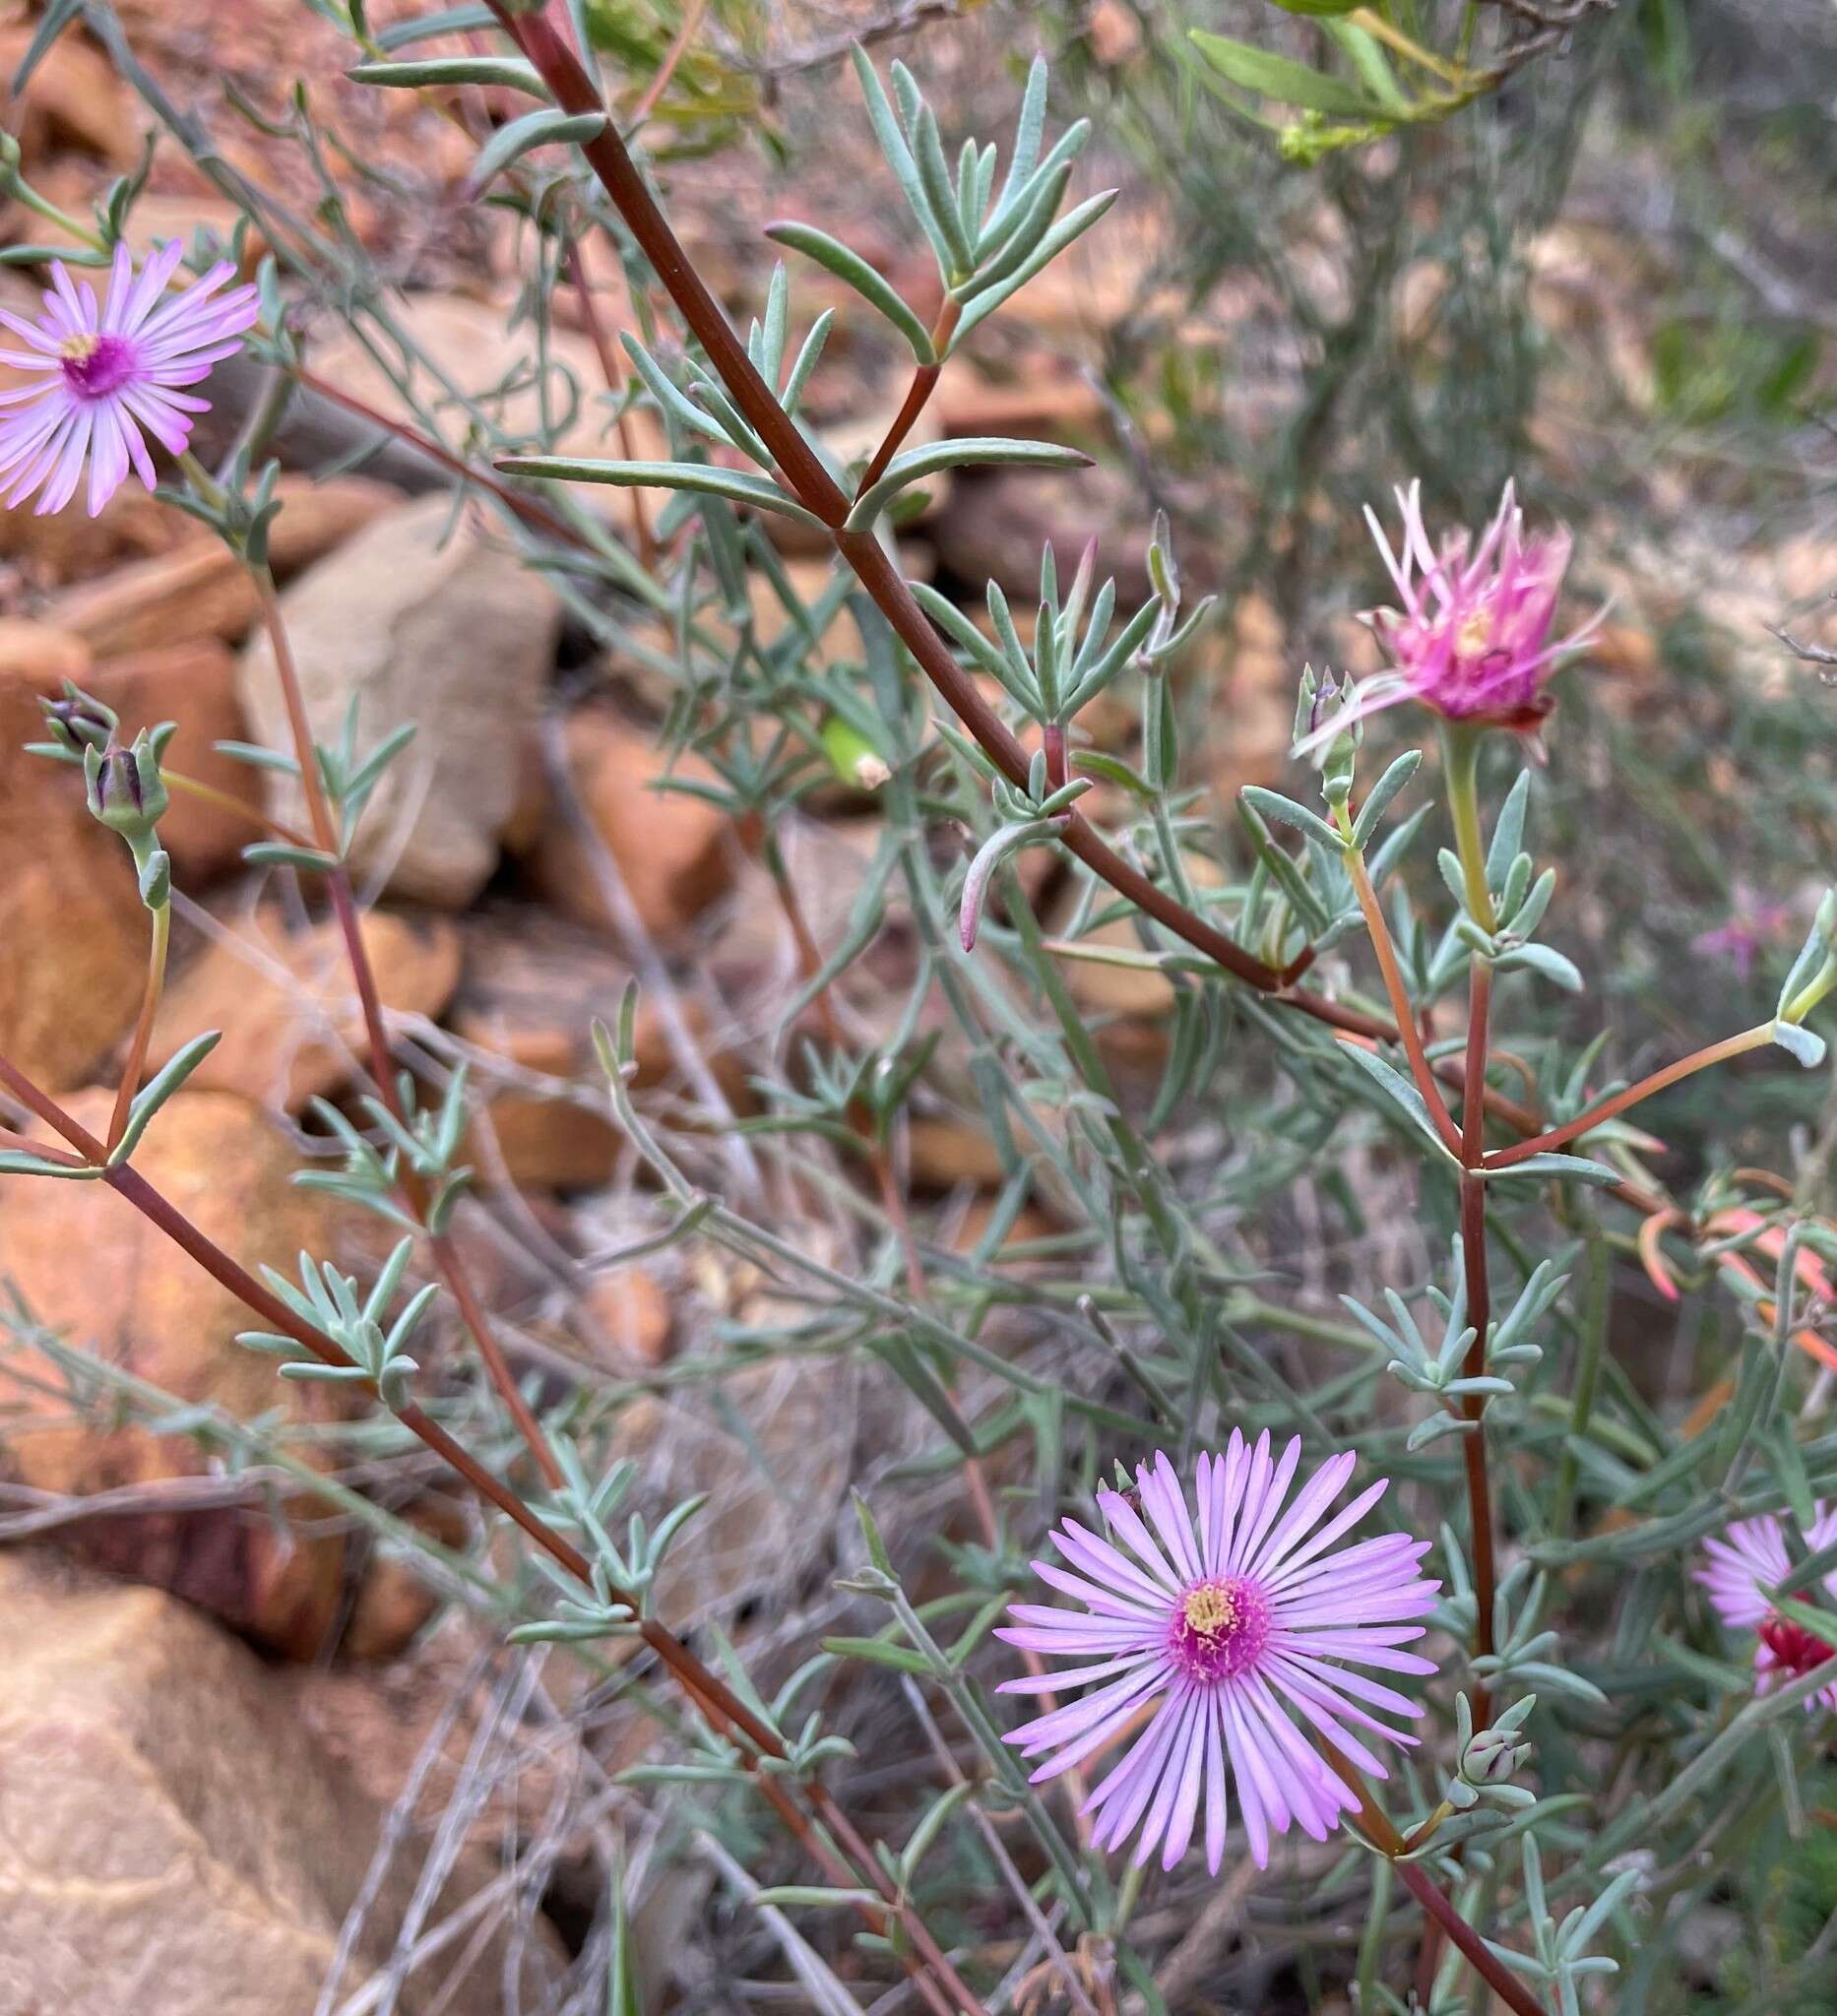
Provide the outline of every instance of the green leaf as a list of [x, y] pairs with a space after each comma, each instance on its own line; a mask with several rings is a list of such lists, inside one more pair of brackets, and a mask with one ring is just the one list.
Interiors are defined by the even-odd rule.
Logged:
[[748, 1901], [760, 1907], [787, 1907], [804, 1909], [831, 1907], [882, 1906], [878, 1891], [865, 1889], [834, 1888], [806, 1885], [782, 1885], [757, 1889]]
[[0, 1151], [0, 1174], [41, 1175], [74, 1180], [95, 1180], [103, 1173], [99, 1166], [89, 1165], [70, 1165], [23, 1151]]
[[340, 866], [339, 856], [315, 849], [299, 847], [280, 842], [255, 842], [242, 849], [242, 858], [253, 865], [287, 866], [309, 873], [325, 873]]
[[1345, 15], [1365, 4], [1367, 0], [1272, 0], [1274, 4], [1291, 13], [1304, 17], [1323, 18]]
[[969, 291], [975, 295], [961, 317], [948, 348], [954, 352], [980, 321], [1000, 307], [1108, 211], [1119, 192], [1114, 188], [1097, 193], [1069, 213], [1044, 236], [1033, 253], [1010, 279], [980, 292], [973, 279]]
[[12, 78], [9, 94], [15, 97], [22, 94], [32, 76], [61, 34], [78, 20], [82, 12], [81, 0], [51, 0], [36, 28]]
[[1529, 1175], [1547, 1178], [1565, 1178], [1605, 1185], [1617, 1184], [1624, 1180], [1621, 1172], [1604, 1164], [1585, 1158], [1558, 1153], [1548, 1153], [1530, 1157], [1511, 1165], [1500, 1167], [1482, 1166], [1472, 1171], [1476, 1176], [1489, 1180]]
[[354, 83], [392, 88], [416, 89], [439, 86], [473, 86], [508, 88], [545, 98], [550, 94], [533, 65], [522, 59], [484, 56], [456, 56], [396, 62], [372, 62], [355, 65], [345, 74]]
[[1409, 782], [1422, 761], [1422, 750], [1410, 750], [1401, 755], [1387, 768], [1369, 793], [1359, 813], [1354, 828], [1354, 845], [1362, 850], [1365, 848], [1390, 802]]
[[1345, 837], [1319, 816], [1280, 792], [1259, 786], [1244, 786], [1238, 795], [1267, 819], [1273, 819], [1292, 827], [1330, 850], [1336, 858], [1348, 846]]
[[598, 112], [570, 115], [553, 106], [536, 109], [496, 130], [477, 156], [469, 180], [474, 193], [483, 189], [494, 177], [534, 149], [546, 145], [573, 145], [597, 138], [606, 127], [606, 114]]
[[928, 1674], [931, 1670], [929, 1663], [918, 1653], [909, 1648], [876, 1638], [829, 1637], [822, 1641], [823, 1649], [839, 1657], [857, 1660], [919, 1675]]
[[108, 1156], [108, 1166], [124, 1165], [156, 1112], [179, 1089], [221, 1040], [221, 1030], [201, 1034], [177, 1051], [132, 1101], [122, 1138]]
[[378, 47], [391, 50], [443, 34], [492, 28], [496, 20], [488, 7], [481, 4], [456, 7], [429, 14], [416, 16], [379, 29], [373, 36]]
[[1353, 1042], [1340, 1042], [1340, 1054], [1358, 1065], [1404, 1113], [1445, 1159], [1453, 1160], [1438, 1133], [1425, 1103], [1414, 1085], [1378, 1055]]
[[996, 437], [968, 437], [937, 442], [896, 455], [883, 476], [855, 499], [849, 514], [848, 529], [857, 531], [869, 526], [900, 490], [930, 475], [959, 467], [1018, 466], [1050, 469], [1070, 469], [1092, 467], [1092, 457], [1055, 443]]
[[804, 253], [856, 291], [905, 336], [921, 366], [936, 362], [936, 352], [925, 325], [885, 279], [862, 258], [823, 230], [809, 224], [788, 221], [767, 225], [765, 235], [776, 242]]
[[1276, 54], [1216, 33], [1194, 29], [1190, 36], [1210, 65], [1231, 82], [1279, 102], [1335, 116], [1362, 120], [1382, 115], [1382, 107], [1366, 94], [1342, 81]]
[[564, 481], [602, 483], [620, 487], [656, 487], [721, 497], [734, 503], [776, 512], [819, 532], [829, 532], [823, 521], [765, 477], [696, 463], [636, 463], [566, 457], [514, 457], [498, 459], [493, 466], [503, 473]]

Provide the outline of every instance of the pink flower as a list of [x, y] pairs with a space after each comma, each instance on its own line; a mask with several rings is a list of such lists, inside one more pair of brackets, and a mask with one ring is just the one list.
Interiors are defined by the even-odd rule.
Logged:
[[1690, 949], [1700, 957], [1727, 960], [1742, 982], [1749, 978], [1756, 956], [1793, 924], [1793, 907], [1761, 898], [1747, 883], [1738, 878], [1733, 887], [1732, 912], [1726, 923], [1700, 934], [1691, 941]]
[[1294, 1823], [1322, 1840], [1356, 1799], [1297, 1724], [1309, 1725], [1362, 1769], [1384, 1778], [1386, 1769], [1349, 1724], [1404, 1745], [1417, 1741], [1367, 1711], [1417, 1718], [1424, 1708], [1343, 1663], [1419, 1675], [1434, 1671], [1431, 1662], [1395, 1648], [1421, 1637], [1438, 1585], [1417, 1573], [1429, 1543], [1390, 1534], [1328, 1552], [1384, 1492], [1385, 1480], [1372, 1484], [1323, 1526], [1320, 1520], [1358, 1461], [1350, 1451], [1327, 1462], [1282, 1510], [1301, 1453], [1298, 1437], [1273, 1460], [1267, 1431], [1251, 1447], [1234, 1430], [1226, 1455], [1199, 1457], [1196, 1521], [1165, 1454], [1136, 1472], [1140, 1512], [1122, 1494], [1103, 1489], [1097, 1499], [1113, 1542], [1068, 1518], [1051, 1539], [1070, 1568], [1035, 1562], [1042, 1579], [1086, 1606], [1082, 1611], [1017, 1603], [999, 1636], [1023, 1649], [1086, 1662], [1055, 1673], [1006, 1680], [999, 1691], [1038, 1694], [1102, 1681], [1093, 1691], [1017, 1729], [1005, 1738], [1029, 1756], [1054, 1752], [1032, 1776], [1045, 1781], [1105, 1750], [1146, 1714], [1146, 1725], [1087, 1803], [1098, 1845], [1113, 1849], [1139, 1827], [1138, 1864], [1162, 1843], [1162, 1866], [1172, 1869], [1190, 1844], [1203, 1800], [1208, 1866], [1216, 1873], [1224, 1852], [1230, 1765], [1255, 1863], [1267, 1866], [1270, 1837]]
[[60, 261], [51, 265], [52, 285], [35, 323], [0, 310], [0, 321], [30, 347], [0, 351], [0, 360], [35, 374], [34, 382], [1, 394], [0, 438], [0, 482], [11, 481], [4, 502], [19, 505], [42, 487], [36, 513], [59, 511], [74, 495], [86, 454], [89, 459], [88, 512], [95, 517], [133, 468], [151, 491], [157, 480], [142, 429], [175, 455], [186, 447], [195, 414], [208, 410], [208, 402], [173, 389], [204, 380], [213, 365], [232, 352], [259, 313], [257, 289], [249, 284], [219, 292], [235, 270], [227, 261], [217, 264], [194, 284], [168, 298], [164, 291], [182, 256], [183, 244], [176, 240], [153, 254], [137, 280], [126, 245], [117, 244], [106, 300], [99, 308], [90, 283], [75, 284]]
[[1392, 668], [1360, 682], [1343, 708], [1298, 744], [1297, 754], [1310, 753], [1359, 720], [1404, 701], [1415, 700], [1447, 719], [1523, 729], [1535, 728], [1554, 704], [1544, 690], [1560, 658], [1586, 644], [1601, 620], [1600, 613], [1567, 638], [1552, 643], [1550, 635], [1572, 544], [1566, 530], [1527, 539], [1511, 483], [1506, 484], [1497, 513], [1476, 544], [1465, 529], [1445, 536], [1439, 554], [1431, 548], [1422, 514], [1420, 482], [1396, 493], [1403, 517], [1400, 560], [1369, 506], [1364, 515], [1398, 593], [1399, 604], [1362, 614], [1392, 660]]
[[[1767, 1592], [1791, 1572], [1783, 1523], [1776, 1515], [1733, 1523], [1724, 1539], [1708, 1539], [1703, 1545], [1708, 1564], [1693, 1577], [1706, 1590], [1723, 1623], [1733, 1629], [1756, 1631], [1755, 1691], [1764, 1694], [1781, 1679], [1795, 1679], [1837, 1658], [1837, 1646], [1773, 1610]], [[1837, 1540], [1837, 1506], [1828, 1511], [1819, 1503], [1814, 1522], [1803, 1535], [1805, 1549], [1811, 1553]], [[1818, 1703], [1837, 1710], [1837, 1668], [1830, 1683], [1805, 1702], [1808, 1712]], [[1837, 1597], [1837, 1570], [1823, 1580], [1825, 1591]]]

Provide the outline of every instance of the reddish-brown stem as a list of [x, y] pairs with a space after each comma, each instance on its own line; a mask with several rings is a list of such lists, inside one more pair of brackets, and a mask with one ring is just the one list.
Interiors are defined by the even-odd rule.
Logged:
[[127, 1125], [130, 1108], [143, 1073], [163, 989], [170, 913], [164, 906], [150, 914], [150, 943], [148, 967], [139, 1012], [121, 1070], [106, 1139], [111, 1152], [121, 1140]]
[[931, 344], [938, 356], [936, 361], [917, 366], [905, 400], [869, 462], [857, 487], [857, 495], [866, 491], [878, 480], [922, 412], [941, 375], [943, 353], [958, 326], [962, 306], [954, 298], [946, 298], [930, 334]]
[[[563, 1473], [502, 1351], [450, 1235], [429, 1230], [433, 1256], [493, 1386], [551, 1489], [561, 1484]], [[336, 858], [342, 851], [333, 813], [324, 789], [290, 642], [271, 577], [262, 569], [253, 576], [274, 657], [315, 845]], [[400, 1124], [407, 1124], [374, 970], [364, 943], [356, 901], [341, 860], [326, 871], [326, 882], [363, 1018], [370, 1072], [386, 1109]], [[415, 1170], [403, 1166], [398, 1185], [416, 1221], [427, 1227], [428, 1194]]]
[[1455, 1944], [1486, 1983], [1517, 2016], [1547, 2016], [1542, 2004], [1465, 1921], [1450, 1900], [1433, 1881], [1420, 1861], [1400, 1861], [1394, 1864], [1406, 1886], [1444, 1933]]
[[[850, 502], [754, 366], [669, 226], [610, 120], [581, 149], [743, 415], [763, 439], [783, 478], [799, 500], [825, 524], [840, 551], [925, 673], [1010, 782], [1026, 786], [1028, 754], [986, 702], [918, 606], [896, 564], [870, 530], [846, 528]], [[1266, 992], [1280, 991], [1281, 976], [1122, 859], [1073, 808], [1061, 836], [1062, 844], [1122, 895], [1238, 977]], [[514, 12], [501, 0], [491, 0], [502, 26], [539, 73], [559, 107], [572, 114], [603, 114], [599, 93], [543, 10]]]
[[301, 387], [384, 431], [399, 443], [493, 496], [528, 527], [576, 547], [584, 543], [577, 532], [538, 500], [510, 486], [491, 471], [478, 469], [405, 422], [385, 414], [303, 366], [293, 366], [292, 375]]
[[[1431, 1918], [1434, 1926], [1451, 1938], [1487, 1983], [1518, 2016], [1546, 2016], [1540, 2004], [1468, 1924], [1420, 1862], [1398, 1859], [1405, 1854], [1408, 1843], [1372, 1797], [1361, 1774], [1331, 1741], [1317, 1735], [1314, 1739], [1329, 1765], [1357, 1799], [1361, 1827], [1373, 1847], [1390, 1859], [1405, 1883]], [[1426, 1994], [1419, 1974], [1418, 1999], [1426, 2007]]]
[[1449, 1152], [1459, 1155], [1462, 1145], [1425, 1052], [1388, 928], [1361, 851], [1349, 846], [1344, 856], [1378, 963], [1400, 1040], [1409, 1063], [1414, 1082], [1440, 1139]]
[[1489, 1167], [1507, 1167], [1535, 1155], [1562, 1148], [1568, 1143], [1672, 1085], [1702, 1070], [1767, 1044], [1772, 1040], [1770, 1025], [1759, 1025], [1702, 1048], [1651, 1074], [1571, 1120], [1488, 1157]]
[[[105, 1145], [0, 1054], [0, 1083], [74, 1148], [80, 1161], [102, 1169], [102, 1179], [265, 1323], [326, 1363], [349, 1368], [353, 1362], [334, 1339], [304, 1320], [209, 1238], [129, 1164], [107, 1166]], [[638, 1634], [718, 1726], [725, 1722], [758, 1753], [745, 1766], [777, 1806], [784, 1789], [759, 1765], [759, 1758], [786, 1759], [780, 1738], [665, 1626], [654, 1619], [643, 1619]], [[593, 1567], [582, 1553], [539, 1518], [524, 1500], [416, 1405], [397, 1411], [402, 1424], [581, 1583], [591, 1587]], [[859, 1866], [860, 1874], [898, 1915], [919, 1959], [967, 2016], [983, 2016], [980, 2005], [918, 1918], [893, 1891], [874, 1857], [820, 1784], [812, 1782], [805, 1789], [812, 1807]], [[639, 1598], [615, 1587], [611, 1594], [638, 1611]]]

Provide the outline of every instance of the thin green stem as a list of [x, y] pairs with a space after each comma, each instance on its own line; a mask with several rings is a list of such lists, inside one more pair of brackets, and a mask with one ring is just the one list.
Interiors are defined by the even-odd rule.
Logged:
[[140, 1010], [126, 1055], [123, 1060], [106, 1142], [110, 1151], [119, 1143], [126, 1128], [130, 1106], [144, 1072], [156, 1019], [162, 995], [170, 936], [170, 904], [164, 901], [151, 913], [149, 963]]
[[1489, 934], [1498, 927], [1487, 872], [1487, 849], [1481, 826], [1477, 776], [1479, 748], [1484, 730], [1470, 724], [1444, 721], [1441, 731], [1444, 765], [1444, 782], [1469, 907], [1477, 922]]

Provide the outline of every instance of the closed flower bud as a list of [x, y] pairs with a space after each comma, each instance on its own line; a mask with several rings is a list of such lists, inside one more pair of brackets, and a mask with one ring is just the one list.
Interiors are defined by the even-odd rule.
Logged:
[[1462, 1778], [1475, 1786], [1496, 1785], [1510, 1780], [1532, 1747], [1530, 1740], [1519, 1731], [1495, 1729], [1483, 1730], [1471, 1739], [1463, 1752], [1460, 1769]]
[[40, 704], [50, 729], [58, 742], [78, 755], [86, 746], [104, 751], [120, 723], [116, 713], [67, 680], [63, 696], [55, 701], [41, 699]]
[[88, 801], [92, 815], [132, 843], [149, 841], [158, 820], [165, 812], [170, 801], [157, 761], [144, 732], [130, 748], [114, 743], [105, 752], [91, 744], [84, 749]]

